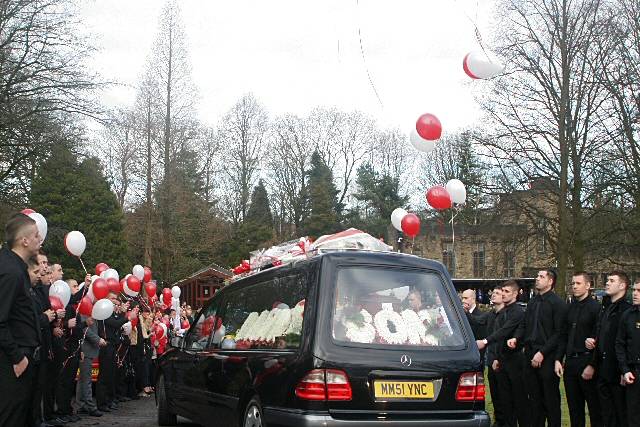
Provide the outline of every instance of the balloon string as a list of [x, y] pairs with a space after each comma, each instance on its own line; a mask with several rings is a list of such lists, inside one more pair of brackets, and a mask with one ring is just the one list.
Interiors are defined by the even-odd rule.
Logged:
[[[363, 46], [361, 31], [359, 20], [358, 21], [358, 33], [360, 50], [363, 61], [369, 82], [376, 97], [382, 109], [384, 109], [384, 105], [374, 84], [366, 59], [366, 57]], [[359, 7], [359, 0], [356, 0], [356, 7]]]
[[88, 274], [88, 272], [80, 256], [78, 258], [85, 272], [85, 274]]
[[455, 263], [455, 232], [454, 221], [459, 212], [459, 208], [453, 208], [454, 212], [450, 221], [452, 232], [452, 252], [454, 261]]

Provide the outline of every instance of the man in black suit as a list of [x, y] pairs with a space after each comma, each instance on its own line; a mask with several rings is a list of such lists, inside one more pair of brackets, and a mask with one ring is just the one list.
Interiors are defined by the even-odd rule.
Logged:
[[615, 343], [620, 323], [624, 313], [632, 308], [631, 304], [625, 298], [630, 282], [628, 275], [621, 271], [613, 271], [608, 276], [604, 291], [611, 299], [611, 303], [601, 311], [598, 322], [597, 329], [594, 337], [590, 337], [585, 340], [585, 347], [589, 350], [594, 350], [593, 359], [590, 365], [594, 367], [597, 374], [597, 385], [604, 425], [608, 426], [627, 426], [627, 407], [625, 399], [625, 388], [621, 385], [622, 373], [616, 355]]
[[480, 340], [486, 338], [487, 334], [487, 327], [488, 313], [482, 311], [477, 307], [476, 296], [476, 292], [470, 288], [462, 292], [462, 304], [470, 324], [476, 340]]

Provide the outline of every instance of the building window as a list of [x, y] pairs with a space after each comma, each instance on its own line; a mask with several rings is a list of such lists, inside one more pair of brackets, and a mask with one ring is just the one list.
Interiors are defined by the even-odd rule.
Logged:
[[508, 245], [504, 253], [504, 277], [511, 278], [515, 277], [516, 254], [514, 245]]
[[547, 225], [546, 219], [542, 218], [543, 219], [539, 219], [537, 229], [537, 253], [547, 253], [547, 241], [546, 237], [547, 229], [546, 231]]
[[454, 246], [452, 242], [443, 243], [443, 263], [449, 272], [449, 273], [453, 278], [455, 275], [455, 265], [456, 263], [454, 250]]
[[475, 249], [473, 253], [473, 271], [474, 277], [481, 278], [485, 277], [485, 247], [484, 243], [477, 243]]

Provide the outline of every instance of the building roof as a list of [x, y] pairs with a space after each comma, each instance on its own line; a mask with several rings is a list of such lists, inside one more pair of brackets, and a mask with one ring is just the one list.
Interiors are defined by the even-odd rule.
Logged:
[[233, 276], [232, 272], [214, 263], [213, 263], [205, 267], [189, 276], [178, 281], [171, 286], [181, 286], [193, 280], [204, 280], [212, 278], [226, 279]]

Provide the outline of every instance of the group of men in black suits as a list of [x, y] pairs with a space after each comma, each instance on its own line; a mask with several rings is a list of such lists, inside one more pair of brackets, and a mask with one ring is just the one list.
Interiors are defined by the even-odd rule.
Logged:
[[516, 281], [510, 280], [494, 288], [491, 296], [492, 310], [484, 313], [476, 306], [475, 291], [468, 289], [463, 292], [462, 301], [484, 364], [488, 365], [488, 378], [493, 405], [495, 426], [561, 426], [561, 403], [559, 380], [563, 378], [572, 426], [585, 426], [585, 402], [588, 407], [591, 426], [640, 426], [640, 417], [633, 414], [632, 406], [640, 404], [640, 328], [640, 278], [633, 286], [633, 306], [625, 299], [631, 284], [628, 275], [620, 270], [609, 273], [605, 290], [606, 296], [602, 306], [590, 294], [592, 279], [588, 273], [576, 272], [572, 278], [572, 298], [569, 305], [555, 294], [556, 273], [552, 269], [539, 271], [536, 279], [534, 295], [525, 308], [516, 302], [520, 288]]

